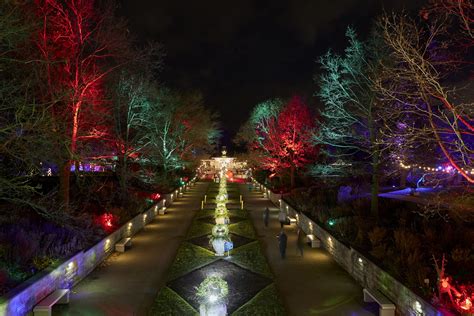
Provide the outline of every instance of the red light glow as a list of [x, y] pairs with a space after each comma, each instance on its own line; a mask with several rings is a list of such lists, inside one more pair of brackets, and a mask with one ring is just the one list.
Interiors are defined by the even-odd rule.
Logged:
[[115, 225], [116, 221], [117, 221], [115, 216], [113, 214], [109, 213], [105, 213], [101, 215], [99, 220], [100, 224], [104, 230], [108, 232], [112, 230]]
[[160, 199], [161, 195], [158, 193], [153, 193], [150, 195], [150, 199], [154, 201], [156, 201]]

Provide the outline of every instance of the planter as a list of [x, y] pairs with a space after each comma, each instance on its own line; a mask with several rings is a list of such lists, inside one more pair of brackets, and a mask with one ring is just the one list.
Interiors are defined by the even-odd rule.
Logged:
[[200, 316], [225, 316], [227, 315], [227, 311], [226, 304], [222, 303], [218, 304], [201, 304], [199, 309], [200, 313]]
[[220, 225], [228, 224], [230, 221], [228, 217], [226, 216], [217, 216], [215, 219], [216, 224], [222, 224]]
[[200, 305], [199, 311], [201, 316], [227, 316], [226, 299], [228, 292], [228, 285], [226, 281], [219, 276], [215, 276], [210, 276], [206, 277], [202, 283], [198, 286], [196, 295], [199, 299]]
[[216, 198], [217, 202], [226, 202], [228, 198], [227, 194], [218, 194]]
[[224, 238], [218, 238], [220, 237], [216, 238], [212, 241], [212, 245], [214, 249], [216, 257], [217, 256], [224, 256], [225, 250], [225, 245], [226, 239]]
[[226, 210], [216, 210], [215, 213], [214, 217], [216, 218], [223, 217], [228, 217], [228, 211]]

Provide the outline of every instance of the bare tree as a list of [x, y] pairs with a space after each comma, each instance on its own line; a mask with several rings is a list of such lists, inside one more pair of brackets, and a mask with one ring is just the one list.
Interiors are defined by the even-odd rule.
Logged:
[[104, 2], [73, 0], [69, 1], [49, 0], [35, 0], [35, 11], [41, 23], [38, 29], [37, 48], [39, 52], [40, 66], [45, 84], [42, 93], [43, 100], [53, 103], [52, 111], [57, 127], [58, 134], [64, 136], [64, 140], [59, 148], [60, 166], [60, 193], [65, 205], [69, 205], [69, 195], [70, 169], [73, 163], [77, 166], [85, 152], [90, 151], [85, 144], [104, 141], [109, 131], [110, 123], [105, 121], [109, 116], [109, 107], [104, 97], [104, 81], [112, 72], [130, 61], [127, 57], [128, 45], [124, 24], [113, 16], [115, 7], [109, 0]]
[[[378, 202], [381, 156], [383, 148], [381, 140], [381, 109], [385, 106], [384, 100], [379, 97], [374, 85], [380, 75], [380, 62], [385, 57], [376, 36], [372, 34], [372, 42], [364, 42], [358, 39], [356, 33], [352, 28], [348, 28], [346, 33], [349, 43], [342, 56], [329, 52], [320, 58], [322, 73], [317, 77], [320, 89], [318, 95], [324, 104], [321, 114], [320, 125], [314, 137], [315, 142], [322, 145], [326, 153], [331, 159], [331, 168], [316, 165], [313, 174], [330, 174], [334, 173], [351, 174], [364, 173], [368, 171], [372, 174], [371, 195], [371, 210], [374, 215], [378, 215]], [[369, 164], [359, 158], [361, 154], [370, 160]], [[367, 170], [366, 165], [372, 167]]]
[[[379, 82], [380, 93], [399, 107], [395, 107], [397, 117], [410, 116], [416, 116], [426, 123], [417, 126], [413, 125], [405, 131], [406, 140], [412, 139], [416, 141], [423, 139], [427, 142], [435, 142], [445, 159], [470, 183], [474, 183], [474, 176], [472, 172], [474, 165], [474, 149], [472, 139], [474, 135], [474, 104], [470, 99], [465, 102], [455, 96], [462, 90], [449, 79], [463, 64], [458, 55], [452, 55], [448, 52], [454, 49], [458, 43], [450, 41], [450, 30], [448, 21], [444, 18], [435, 19], [426, 24], [422, 24], [404, 15], [385, 15], [379, 23], [385, 42], [391, 51], [392, 64], [385, 68], [387, 76], [385, 80]], [[416, 147], [415, 142], [405, 144]]]

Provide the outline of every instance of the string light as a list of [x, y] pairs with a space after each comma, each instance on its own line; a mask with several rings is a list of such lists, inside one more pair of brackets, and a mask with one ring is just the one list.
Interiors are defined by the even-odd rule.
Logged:
[[[416, 169], [431, 172], [453, 173], [459, 173], [459, 171], [452, 166], [448, 165], [444, 167], [443, 166], [433, 167], [416, 164], [407, 165], [400, 161], [399, 164], [401, 168], [406, 170], [411, 169]], [[468, 174], [470, 174], [474, 175], [474, 168], [469, 170], [469, 169], [462, 168], [462, 170]]]

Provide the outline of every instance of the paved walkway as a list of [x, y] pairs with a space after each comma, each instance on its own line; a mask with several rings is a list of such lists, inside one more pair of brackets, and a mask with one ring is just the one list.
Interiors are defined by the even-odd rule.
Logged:
[[52, 315], [117, 316], [136, 316], [146, 315], [149, 308], [166, 280], [166, 272], [176, 256], [176, 251], [184, 238], [195, 214], [200, 206], [200, 202], [207, 189], [209, 183], [199, 182], [170, 207], [166, 215], [157, 217], [133, 237], [133, 245], [126, 253], [112, 255], [98, 268], [72, 289], [70, 304], [58, 308]]
[[[377, 315], [377, 308], [373, 312], [374, 306], [369, 306], [363, 303], [362, 289], [330, 256], [325, 250], [305, 247], [304, 258], [297, 253], [296, 240], [296, 225], [285, 226], [285, 232], [288, 236], [287, 258], [283, 260], [279, 257], [278, 242], [276, 237], [280, 230], [280, 224], [278, 220], [278, 209], [267, 199], [262, 198], [262, 193], [248, 191], [247, 185], [241, 184], [240, 189], [244, 198], [245, 208], [247, 209], [257, 231], [258, 238], [272, 270], [276, 278], [276, 284], [289, 315], [324, 315], [333, 316], [342, 315], [346, 316], [359, 315]], [[265, 228], [263, 224], [263, 211], [268, 206], [271, 212], [269, 228]]]

